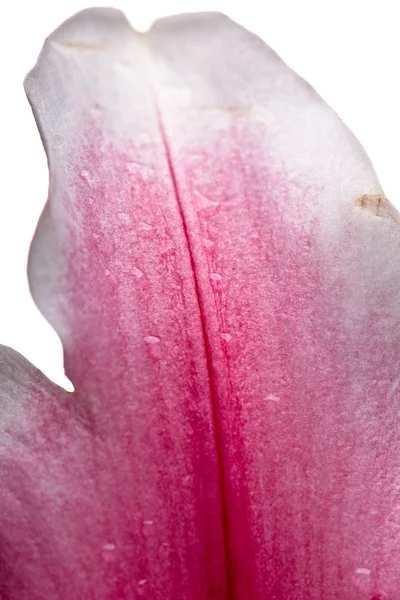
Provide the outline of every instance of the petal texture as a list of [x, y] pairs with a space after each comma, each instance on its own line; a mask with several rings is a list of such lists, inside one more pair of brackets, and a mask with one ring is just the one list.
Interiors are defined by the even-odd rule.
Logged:
[[[400, 587], [400, 548], [396, 513], [399, 503], [398, 480], [400, 465], [398, 423], [399, 347], [399, 216], [384, 196], [362, 148], [330, 108], [263, 43], [225, 18], [207, 14], [199, 17], [185, 16], [158, 23], [150, 35], [157, 61], [157, 90], [185, 221], [189, 223], [195, 264], [212, 363], [228, 520], [228, 566], [235, 598], [336, 598], [344, 596], [369, 600], [375, 593], [397, 598]], [[187, 95], [168, 92], [187, 88]]]
[[[141, 39], [117, 11], [99, 10], [82, 12], [50, 36], [37, 65], [26, 83], [48, 153], [50, 166], [50, 197], [33, 244], [30, 262], [31, 288], [40, 308], [58, 330], [64, 343], [66, 369], [85, 413], [93, 444], [86, 477], [77, 481], [78, 515], [74, 522], [75, 534], [88, 529], [86, 518], [90, 514], [90, 534], [80, 548], [74, 543], [77, 559], [76, 574], [73, 578], [60, 560], [49, 566], [49, 576], [61, 581], [60, 598], [192, 598], [224, 598], [226, 589], [220, 491], [208, 370], [199, 309], [189, 255], [145, 67]], [[39, 579], [30, 582], [31, 590], [38, 586], [37, 599], [45, 596]], [[88, 485], [96, 489], [96, 502], [85, 492]], [[68, 553], [72, 540], [65, 545]]]
[[39, 307], [58, 331], [64, 343], [66, 371], [77, 392], [67, 396], [25, 369], [29, 384], [5, 389], [4, 414], [9, 415], [13, 396], [26, 395], [29, 408], [8, 418], [0, 438], [3, 460], [0, 530], [4, 540], [0, 552], [1, 594], [6, 600], [81, 599], [193, 599], [276, 600], [397, 599], [400, 582], [398, 523], [400, 461], [398, 424], [399, 284], [399, 215], [387, 202], [365, 153], [333, 111], [261, 41], [219, 14], [190, 15], [159, 21], [147, 35], [135, 33], [118, 11], [97, 9], [79, 13], [50, 36], [26, 84], [50, 162], [50, 196], [33, 243], [29, 267], [32, 291]]

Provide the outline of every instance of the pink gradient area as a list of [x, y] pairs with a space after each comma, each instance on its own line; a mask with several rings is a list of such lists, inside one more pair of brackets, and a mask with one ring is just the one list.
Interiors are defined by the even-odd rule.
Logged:
[[[287, 598], [333, 599], [344, 593], [363, 600], [388, 589], [393, 595], [399, 587], [398, 551], [392, 520], [398, 496], [392, 479], [400, 469], [393, 439], [393, 387], [396, 375], [397, 338], [389, 335], [386, 315], [374, 316], [374, 308], [389, 292], [382, 281], [366, 292], [364, 280], [375, 282], [379, 267], [364, 256], [363, 248], [381, 243], [382, 230], [373, 230], [361, 219], [338, 219], [329, 237], [318, 206], [318, 191], [291, 177], [266, 151], [263, 131], [238, 118], [227, 131], [208, 137], [208, 146], [175, 148], [165, 137], [166, 153], [152, 174], [140, 160], [132, 160], [135, 148], [118, 151], [100, 139], [86, 150], [75, 178], [83, 229], [73, 247], [70, 277], [75, 342], [68, 373], [73, 382], [99, 401], [98, 422], [120, 463], [127, 464], [119, 487], [123, 498], [129, 471], [133, 487], [168, 499], [170, 523], [186, 519], [186, 506], [193, 506], [192, 515], [201, 515], [206, 505], [200, 492], [209, 468], [203, 458], [207, 451], [220, 479], [221, 498], [216, 491], [209, 495], [209, 511], [222, 509], [218, 531], [224, 530], [229, 598]], [[180, 483], [188, 467], [199, 488], [190, 486], [186, 500]], [[215, 521], [200, 518], [200, 530], [213, 540]], [[215, 546], [209, 541], [200, 560], [217, 561]], [[172, 179], [174, 185], [163, 187], [157, 175]], [[89, 257], [83, 277], [81, 254]], [[121, 447], [120, 439], [131, 439], [129, 447]], [[135, 405], [135, 421], [126, 415]], [[382, 378], [382, 355], [388, 359]], [[167, 159], [171, 173], [163, 171]]]
[[38, 600], [58, 598], [68, 600], [133, 600], [137, 598], [216, 600], [226, 597], [226, 578], [220, 492], [214, 426], [200, 314], [183, 229], [174, 198], [162, 172], [162, 155], [160, 172], [141, 163], [138, 150], [128, 144], [124, 151], [117, 151], [93, 128], [79, 147], [78, 160], [74, 151], [62, 166], [69, 177], [55, 182], [60, 195], [52, 198], [53, 210], [56, 202], [65, 203], [68, 222], [53, 225], [63, 231], [65, 271], [58, 274], [60, 289], [56, 299], [66, 325], [63, 335], [66, 370], [76, 389], [62, 408], [42, 394], [40, 403], [31, 398], [26, 411], [26, 435], [18, 432], [22, 424], [16, 418], [7, 429], [16, 442], [2, 464], [1, 532], [6, 536], [0, 562], [0, 596], [6, 600]]
[[[368, 600], [374, 595], [398, 599], [400, 587], [400, 551], [397, 510], [400, 498], [397, 480], [400, 472], [399, 437], [396, 432], [398, 387], [399, 326], [396, 318], [399, 288], [391, 282], [379, 248], [382, 244], [397, 243], [390, 223], [372, 218], [351, 207], [351, 197], [339, 213], [323, 206], [323, 189], [313, 189], [272, 157], [266, 142], [268, 135], [261, 123], [239, 115], [226, 119], [222, 126], [215, 120], [197, 124], [207, 142], [199, 145], [190, 127], [166, 130], [171, 162], [175, 168], [176, 186], [190, 240], [210, 359], [227, 522], [228, 568], [233, 598], [334, 600], [340, 597]], [[166, 122], [174, 122], [170, 113]]]
[[9, 426], [12, 437], [26, 436], [7, 453], [1, 514], [6, 514], [1, 552], [0, 589], [3, 600], [135, 600], [142, 597], [151, 600], [335, 600], [339, 598], [397, 600], [400, 587], [397, 505], [400, 499], [396, 480], [400, 471], [396, 417], [398, 339], [390, 312], [399, 292], [381, 276], [383, 265], [372, 259], [374, 248], [385, 242], [386, 224], [373, 223], [357, 208], [330, 221], [319, 204], [322, 191], [310, 187], [271, 157], [262, 127], [238, 115], [225, 128], [207, 131], [204, 144], [164, 131], [162, 139], [149, 136], [136, 145], [128, 141], [109, 142], [107, 127], [91, 122], [66, 161], [57, 200], [67, 208], [63, 252], [66, 268], [60, 275], [66, 371], [77, 391], [63, 404], [41, 398], [26, 410], [26, 435], [17, 433], [18, 420]]
[[87, 137], [91, 142], [84, 146], [67, 190], [71, 216], [69, 267], [65, 290], [70, 303], [66, 308], [71, 328], [71, 348], [66, 347], [66, 371], [79, 393], [89, 397], [94, 438], [101, 445], [104, 468], [99, 470], [100, 497], [106, 500], [112, 529], [106, 538], [119, 550], [119, 554], [108, 544], [103, 557], [108, 569], [118, 573], [117, 598], [220, 598], [226, 595], [226, 581], [219, 481], [208, 373], [200, 315], [181, 218], [162, 166], [163, 156], [158, 156], [161, 171], [143, 162], [143, 154], [160, 153], [151, 140], [137, 148], [128, 144], [124, 151], [118, 151], [93, 129]]
[[163, 152], [149, 136], [138, 146], [129, 143], [120, 151], [93, 125], [81, 149], [67, 186], [65, 202], [70, 207], [68, 265], [65, 294], [69, 300], [65, 317], [71, 324], [71, 346], [66, 345], [66, 371], [79, 393], [90, 398], [90, 412], [95, 439], [100, 440], [105, 468], [99, 477], [114, 531], [106, 537], [121, 551], [119, 555], [108, 545], [104, 557], [109, 569], [118, 571], [118, 598], [132, 597], [161, 598], [222, 598], [227, 594], [221, 511], [220, 487], [209, 379], [200, 314], [186, 240], [180, 216], [165, 168]]

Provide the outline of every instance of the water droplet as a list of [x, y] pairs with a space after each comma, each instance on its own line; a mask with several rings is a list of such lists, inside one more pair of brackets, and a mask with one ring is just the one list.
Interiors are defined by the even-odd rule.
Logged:
[[148, 537], [152, 535], [154, 531], [153, 524], [154, 524], [153, 520], [145, 520], [143, 521], [142, 532], [145, 537]]
[[358, 574], [362, 575], [369, 576], [371, 572], [371, 570], [367, 568], [360, 567], [355, 569], [355, 573]]
[[220, 274], [216, 273], [211, 273], [210, 275], [210, 279], [212, 279], [214, 281], [220, 281], [222, 280], [222, 276]]
[[106, 277], [110, 276], [111, 273], [109, 269], [105, 269], [104, 273]]
[[212, 208], [218, 206], [218, 202], [216, 202], [212, 200], [197, 190], [194, 190], [194, 194], [196, 198], [197, 202], [198, 209], [200, 210], [204, 210], [210, 208]]
[[138, 595], [143, 596], [146, 592], [145, 588], [147, 581], [146, 579], [142, 579], [137, 582], [137, 589]]
[[[373, 589], [373, 582], [370, 576], [372, 572], [370, 568], [364, 567], [358, 567], [357, 569], [356, 567], [352, 576], [352, 583], [358, 590], [364, 594], [363, 597], [364, 598], [370, 597], [376, 590]], [[374, 595], [375, 600], [383, 600], [385, 596], [381, 597], [378, 593], [375, 598]]]
[[115, 552], [116, 548], [115, 544], [111, 543], [104, 543], [102, 547], [102, 557], [105, 562], [111, 562], [116, 560]]
[[95, 232], [92, 234], [96, 250], [104, 256], [108, 257], [114, 254], [116, 248], [114, 239], [110, 236], [106, 235], [102, 233], [97, 233]]
[[271, 394], [273, 393], [266, 395], [266, 399], [270, 401], [278, 402], [280, 401], [280, 397], [275, 394]]
[[122, 212], [118, 212], [117, 215], [118, 220], [125, 224], [131, 224], [132, 221], [130, 216], [128, 213]]
[[80, 175], [82, 179], [88, 183], [90, 185], [92, 185], [94, 181], [94, 177], [92, 172], [88, 169], [87, 168], [83, 168], [81, 171]]
[[304, 247], [306, 250], [310, 250], [312, 246], [311, 241], [309, 240], [305, 240], [304, 245]]
[[128, 161], [126, 164], [126, 168], [129, 173], [133, 175], [138, 175], [147, 179], [149, 175], [154, 175], [154, 168], [139, 161]]
[[145, 342], [149, 344], [157, 344], [160, 342], [160, 338], [156, 336], [146, 336], [144, 339]]
[[107, 544], [103, 544], [102, 548], [105, 550], [107, 550], [112, 551], [116, 549], [116, 548], [115, 544], [111, 543], [105, 543]]
[[214, 246], [214, 242], [207, 238], [203, 238], [203, 243], [206, 248], [210, 248]]
[[232, 336], [228, 333], [226, 332], [224, 332], [220, 334], [221, 338], [225, 340], [225, 341], [229, 343], [232, 338]]
[[138, 224], [138, 230], [145, 231], [151, 231], [153, 228], [153, 226], [145, 222], [141, 221]]
[[134, 276], [138, 279], [139, 279], [143, 276], [143, 272], [139, 269], [135, 267], [133, 267], [132, 271]]

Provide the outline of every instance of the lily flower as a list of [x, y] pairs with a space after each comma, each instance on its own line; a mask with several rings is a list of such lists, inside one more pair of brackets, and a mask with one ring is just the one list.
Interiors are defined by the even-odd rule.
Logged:
[[331, 108], [260, 40], [224, 16], [210, 13], [185, 15], [158, 21], [146, 35], [134, 31], [119, 10], [90, 8], [69, 19], [47, 39], [37, 64], [26, 79], [26, 88], [47, 153], [50, 174], [49, 197], [30, 250], [29, 277], [34, 300], [63, 340], [66, 373], [76, 389], [71, 394], [56, 386], [15, 351], [3, 346], [0, 351], [0, 596], [2, 600], [248, 600], [398, 600], [400, 596], [400, 216], [385, 197], [365, 151]]

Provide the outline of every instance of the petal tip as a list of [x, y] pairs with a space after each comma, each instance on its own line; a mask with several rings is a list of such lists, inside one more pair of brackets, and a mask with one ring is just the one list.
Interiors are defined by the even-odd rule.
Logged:
[[191, 12], [173, 15], [155, 20], [151, 28], [151, 33], [158, 33], [166, 29], [184, 29], [186, 30], [194, 26], [197, 28], [208, 27], [213, 27], [221, 25], [225, 23], [233, 23], [232, 19], [225, 14], [217, 11], [203, 11], [199, 12]]
[[46, 40], [41, 54], [36, 65], [28, 74], [25, 79], [24, 86], [27, 93], [29, 92], [32, 75], [41, 61], [41, 57], [49, 47], [60, 47], [66, 49], [78, 51], [97, 51], [102, 50], [120, 40], [123, 35], [132, 35], [134, 31], [129, 21], [121, 10], [109, 7], [95, 7], [81, 10], [66, 20], [49, 35]]
[[76, 13], [65, 21], [51, 33], [48, 39], [58, 40], [62, 40], [66, 37], [77, 34], [81, 35], [82, 33], [87, 34], [94, 30], [98, 32], [106, 33], [111, 30], [122, 27], [131, 27], [129, 22], [125, 15], [121, 10], [110, 7], [94, 7], [84, 9]]

